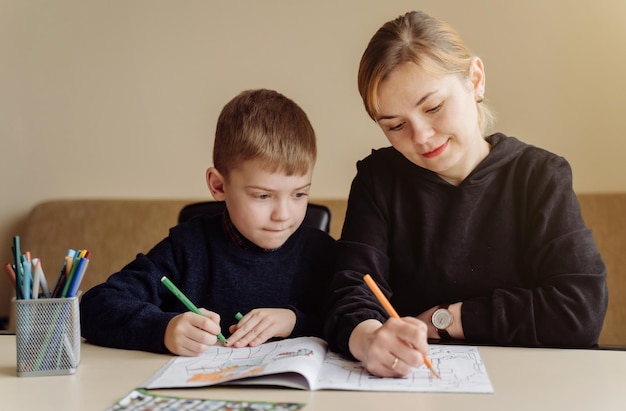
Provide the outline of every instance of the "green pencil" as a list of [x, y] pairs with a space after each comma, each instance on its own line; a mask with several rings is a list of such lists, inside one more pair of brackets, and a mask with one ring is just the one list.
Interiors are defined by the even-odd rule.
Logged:
[[[181, 302], [191, 311], [199, 315], [204, 315], [200, 311], [170, 280], [164, 275], [161, 280], [161, 281]], [[226, 338], [220, 333], [216, 336], [222, 343], [226, 344], [227, 342]]]

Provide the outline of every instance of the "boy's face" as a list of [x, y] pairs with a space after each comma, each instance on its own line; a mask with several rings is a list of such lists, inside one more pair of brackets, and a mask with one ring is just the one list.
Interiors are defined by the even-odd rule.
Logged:
[[301, 176], [288, 176], [281, 172], [272, 173], [263, 169], [259, 160], [244, 161], [240, 166], [232, 170], [228, 178], [224, 178], [216, 169], [210, 168], [207, 172], [207, 182], [214, 197], [217, 201], [225, 201], [232, 221], [237, 230], [250, 241], [263, 249], [274, 249], [280, 247], [301, 224], [306, 214], [308, 199], [312, 176], [312, 170]]

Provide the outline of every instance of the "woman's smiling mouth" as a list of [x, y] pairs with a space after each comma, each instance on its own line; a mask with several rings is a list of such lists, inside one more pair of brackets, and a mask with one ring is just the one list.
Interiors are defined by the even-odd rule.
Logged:
[[422, 154], [422, 156], [428, 159], [433, 158], [439, 155], [446, 149], [449, 142], [449, 138], [445, 143], [433, 150], [429, 152], [425, 153]]

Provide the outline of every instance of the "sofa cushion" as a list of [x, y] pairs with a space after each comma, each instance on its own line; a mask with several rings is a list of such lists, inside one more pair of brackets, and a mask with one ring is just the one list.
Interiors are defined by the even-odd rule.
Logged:
[[601, 346], [613, 346], [626, 347], [626, 193], [613, 193], [609, 194], [579, 194], [578, 196], [583, 216], [587, 225], [591, 228], [598, 247], [607, 267], [607, 281], [609, 293], [608, 309], [599, 342]]

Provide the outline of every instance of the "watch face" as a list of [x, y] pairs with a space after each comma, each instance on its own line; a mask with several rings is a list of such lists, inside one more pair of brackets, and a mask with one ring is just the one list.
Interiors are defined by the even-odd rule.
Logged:
[[438, 329], [443, 330], [447, 329], [452, 323], [452, 315], [449, 310], [442, 308], [435, 310], [432, 316], [432, 322], [434, 326]]

